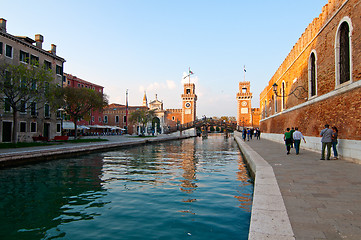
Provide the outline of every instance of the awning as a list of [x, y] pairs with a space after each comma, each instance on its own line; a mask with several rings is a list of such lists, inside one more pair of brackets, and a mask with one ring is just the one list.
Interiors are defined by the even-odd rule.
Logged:
[[126, 130], [117, 126], [111, 126], [111, 130], [124, 130], [122, 131]]
[[63, 123], [63, 127], [62, 125], [63, 129], [71, 130], [74, 130], [75, 128], [74, 123], [69, 121], [64, 121]]

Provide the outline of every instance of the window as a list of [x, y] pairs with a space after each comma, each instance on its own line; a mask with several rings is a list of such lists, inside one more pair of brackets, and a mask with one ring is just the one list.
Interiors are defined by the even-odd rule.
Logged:
[[267, 100], [264, 100], [264, 117], [267, 117]]
[[115, 116], [115, 123], [119, 123], [119, 116]]
[[36, 132], [37, 130], [37, 126], [36, 122], [31, 122], [30, 131], [32, 132]]
[[78, 82], [78, 88], [80, 88], [80, 84]]
[[59, 75], [63, 75], [63, 71], [61, 66], [57, 65], [56, 66], [56, 74]]
[[90, 121], [95, 122], [95, 118], [96, 117], [92, 116], [92, 120]]
[[275, 93], [273, 97], [272, 95], [272, 99], [274, 99], [274, 110], [276, 114], [278, 112], [277, 101], [277, 96]]
[[25, 100], [21, 100], [20, 105], [20, 113], [24, 113], [22, 114], [26, 113], [26, 104]]
[[57, 126], [57, 131], [58, 133], [61, 132], [61, 124], [57, 123], [56, 128]]
[[281, 109], [284, 110], [285, 108], [285, 94], [286, 96], [285, 91], [285, 82], [282, 82], [281, 91], [282, 100], [282, 104]]
[[36, 90], [37, 88], [36, 79], [32, 79], [31, 84], [31, 90]]
[[351, 63], [352, 59], [351, 52], [352, 54], [351, 47], [352, 28], [351, 19], [346, 17], [342, 19], [338, 27], [336, 35], [335, 50], [335, 57], [336, 63], [335, 61], [336, 79], [336, 85], [342, 84], [347, 82], [352, 81], [352, 74], [351, 76], [352, 71], [351, 67], [352, 67]]
[[128, 116], [124, 115], [123, 120], [124, 123], [128, 122], [127, 121], [127, 117]]
[[20, 61], [24, 63], [29, 63], [29, 53], [25, 52], [21, 50], [20, 51]]
[[37, 115], [36, 108], [36, 102], [31, 102], [30, 111], [32, 116], [36, 116]]
[[7, 57], [12, 58], [13, 56], [13, 50], [12, 46], [8, 45], [6, 45], [5, 54]]
[[341, 84], [350, 80], [350, 59], [349, 38], [349, 28], [348, 24], [345, 22], [341, 24], [340, 31], [340, 51], [339, 55], [340, 61], [340, 84]]
[[242, 88], [242, 93], [247, 93], [247, 88], [243, 87], [245, 88]]
[[4, 85], [8, 87], [11, 86], [11, 73], [9, 71], [5, 70], [5, 80]]
[[108, 123], [108, 116], [104, 116], [104, 123]]
[[44, 117], [46, 118], [50, 118], [50, 105], [46, 103], [45, 105], [44, 103]]
[[26, 132], [26, 122], [20, 122], [20, 132]]
[[191, 92], [191, 90], [190, 89], [186, 89], [186, 94], [190, 94]]
[[44, 64], [46, 69], [52, 69], [52, 65], [51, 62], [50, 62], [46, 60], [44, 60]]
[[316, 94], [316, 76], [317, 78], [316, 69], [316, 56], [314, 52], [312, 52], [309, 59], [309, 65], [308, 69], [309, 73], [309, 97], [315, 96]]
[[172, 115], [172, 120], [175, 121], [175, 117], [173, 116]]
[[10, 112], [11, 111], [11, 107], [10, 103], [9, 98], [5, 98], [4, 105], [5, 109], [4, 107], [5, 112]]
[[50, 87], [49, 82], [45, 82], [44, 85], [44, 93], [46, 94], [50, 93], [49, 92]]
[[3, 44], [4, 43], [0, 42], [0, 54], [3, 54]]
[[99, 117], [98, 120], [100, 123], [102, 122], [101, 117]]
[[32, 55], [30, 55], [30, 62], [32, 65], [39, 66], [39, 57]]

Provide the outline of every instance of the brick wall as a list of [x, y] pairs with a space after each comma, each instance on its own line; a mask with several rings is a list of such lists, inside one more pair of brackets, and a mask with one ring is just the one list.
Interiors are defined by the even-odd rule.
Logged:
[[[308, 27], [274, 75], [267, 86], [262, 92], [260, 96], [262, 121], [260, 125], [263, 132], [274, 133], [282, 133], [288, 127], [294, 127], [298, 126], [303, 133], [308, 136], [317, 136], [325, 123], [337, 126], [340, 131], [340, 138], [347, 139], [361, 140], [361, 86], [358, 82], [361, 78], [361, 1], [357, 0], [342, 1], [330, 0], [321, 13]], [[351, 29], [352, 80], [342, 85], [336, 83], [335, 64], [335, 46], [337, 30], [341, 22], [347, 18], [351, 20]], [[316, 54], [317, 95], [312, 97], [309, 96], [309, 59], [312, 52]], [[272, 88], [275, 81], [278, 85], [278, 95], [283, 81], [285, 85], [285, 95], [289, 94], [300, 85], [306, 90], [297, 92], [298, 98], [293, 95], [285, 98], [285, 106], [282, 113], [282, 97], [275, 97]], [[277, 104], [277, 113], [274, 105]]]

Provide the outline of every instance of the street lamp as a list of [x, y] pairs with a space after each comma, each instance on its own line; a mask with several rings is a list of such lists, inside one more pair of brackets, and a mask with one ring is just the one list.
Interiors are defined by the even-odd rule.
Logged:
[[303, 99], [307, 100], [307, 98], [305, 98], [301, 97], [302, 94], [308, 91], [302, 86], [297, 86], [292, 92], [287, 95], [284, 94], [284, 91], [282, 91], [282, 95], [278, 95], [277, 88], [278, 90], [278, 86], [277, 83], [275, 83], [272, 85], [273, 89], [274, 92], [277, 97], [281, 97], [283, 98], [287, 97], [291, 95], [293, 95], [298, 99]]

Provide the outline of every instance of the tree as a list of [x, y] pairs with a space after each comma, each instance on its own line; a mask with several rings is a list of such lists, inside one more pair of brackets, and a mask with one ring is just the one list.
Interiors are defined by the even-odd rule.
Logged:
[[22, 64], [18, 65], [2, 64], [0, 67], [0, 98], [5, 107], [5, 111], [11, 111], [13, 119], [12, 140], [13, 144], [17, 142], [18, 123], [18, 115], [19, 111], [24, 112], [29, 108], [34, 113], [36, 113], [38, 109], [42, 108], [49, 98], [50, 94], [50, 88], [53, 83], [52, 73], [51, 70], [38, 66], [38, 64], [32, 64], [26, 65]]
[[54, 105], [58, 108], [63, 108], [65, 113], [70, 116], [71, 121], [74, 123], [75, 129], [75, 138], [77, 138], [77, 122], [84, 118], [90, 117], [92, 111], [102, 111], [103, 108], [108, 105], [108, 100], [106, 95], [87, 88], [78, 88], [66, 87], [64, 88], [59, 88], [55, 89], [52, 101]]
[[141, 132], [143, 136], [145, 127], [148, 122], [152, 121], [155, 116], [155, 112], [154, 110], [150, 110], [138, 109], [137, 110], [131, 113], [130, 116], [129, 120], [132, 122], [134, 122], [142, 124], [142, 130]]

